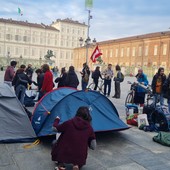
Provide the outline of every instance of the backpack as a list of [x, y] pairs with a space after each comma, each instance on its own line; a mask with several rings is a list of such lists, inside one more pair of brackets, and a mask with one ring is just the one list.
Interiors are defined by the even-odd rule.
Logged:
[[123, 82], [124, 80], [124, 75], [121, 71], [121, 75], [120, 82]]
[[89, 79], [89, 76], [86, 70], [85, 69], [85, 74], [83, 78], [83, 81], [87, 83], [88, 83]]
[[161, 106], [157, 107], [156, 107], [155, 111], [152, 113], [151, 118], [152, 122], [154, 125], [156, 130], [161, 131], [169, 131], [170, 129], [170, 114], [167, 107]]

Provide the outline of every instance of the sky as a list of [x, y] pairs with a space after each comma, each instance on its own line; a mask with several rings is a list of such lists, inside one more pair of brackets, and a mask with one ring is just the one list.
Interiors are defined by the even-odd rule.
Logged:
[[[93, 7], [91, 10], [92, 19], [90, 21], [90, 39], [96, 38], [97, 42], [102, 41], [114, 39], [127, 37], [136, 35], [140, 35], [155, 32], [168, 31], [170, 27], [170, 0], [93, 0]], [[85, 0], [0, 0], [1, 7], [0, 10], [0, 18], [4, 18], [6, 19], [11, 18], [15, 20], [19, 20], [26, 21], [33, 23], [43, 23], [49, 25], [57, 19], [61, 19], [70, 18], [78, 21], [87, 23], [88, 17], [88, 12], [85, 7]], [[21, 17], [18, 13], [18, 6], [22, 11], [23, 15]]]

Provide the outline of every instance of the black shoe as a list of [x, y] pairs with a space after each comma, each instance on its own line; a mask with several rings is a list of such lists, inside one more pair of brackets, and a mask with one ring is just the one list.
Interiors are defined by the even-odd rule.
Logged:
[[112, 98], [116, 98], [115, 94], [113, 97], [112, 95]]

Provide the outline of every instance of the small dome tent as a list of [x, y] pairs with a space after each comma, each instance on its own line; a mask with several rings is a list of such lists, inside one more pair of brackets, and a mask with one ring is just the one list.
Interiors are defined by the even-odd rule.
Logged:
[[34, 140], [35, 137], [36, 139], [36, 135], [29, 119], [28, 116], [20, 102], [16, 96], [13, 90], [8, 85], [4, 83], [0, 83], [0, 142], [24, 142], [32, 140]]
[[[121, 130], [128, 129], [128, 126], [120, 119], [117, 111], [115, 107], [111, 101], [108, 98], [101, 94], [95, 91], [72, 91], [72, 92], [59, 100], [58, 100], [50, 111], [50, 114], [47, 114], [48, 110], [44, 108], [37, 106], [33, 115], [33, 117], [32, 121], [33, 127], [37, 136], [44, 136], [56, 133], [52, 131], [52, 126], [55, 118], [58, 116], [60, 117], [60, 123], [62, 123], [75, 116], [77, 109], [81, 106], [85, 106], [89, 107], [92, 118], [92, 126], [95, 132], [106, 131], [116, 131]], [[61, 89], [60, 90], [60, 94], [61, 93], [68, 90], [67, 88], [63, 88]], [[45, 96], [43, 100], [47, 100]], [[48, 100], [47, 103], [51, 103]], [[44, 109], [44, 113], [42, 110], [40, 109]], [[38, 104], [41, 105], [41, 102]]]
[[[77, 90], [76, 89], [67, 87], [69, 88], [61, 87], [63, 88], [58, 88], [51, 91], [41, 98], [41, 99], [37, 104], [34, 110], [32, 120], [32, 125], [36, 134], [38, 134], [44, 126], [45, 122], [49, 119], [49, 113], [51, 118], [51, 112], [57, 103], [63, 99], [63, 98], [71, 93], [72, 93]], [[51, 133], [51, 129], [45, 129], [47, 130], [46, 134]]]

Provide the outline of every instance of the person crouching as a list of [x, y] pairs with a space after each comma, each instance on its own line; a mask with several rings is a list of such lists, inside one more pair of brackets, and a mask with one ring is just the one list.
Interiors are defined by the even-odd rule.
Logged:
[[56, 131], [61, 133], [60, 137], [59, 137], [57, 142], [53, 148], [51, 153], [53, 162], [54, 161], [58, 161], [58, 166], [55, 168], [59, 170], [64, 170], [65, 168], [64, 164], [73, 164], [73, 170], [79, 170], [82, 166], [86, 164], [86, 162], [88, 151], [88, 146], [92, 149], [94, 150], [96, 146], [96, 138], [93, 129], [90, 124], [92, 120], [88, 107], [79, 107], [75, 116], [75, 117], [59, 125], [60, 118], [56, 116], [53, 126]]

